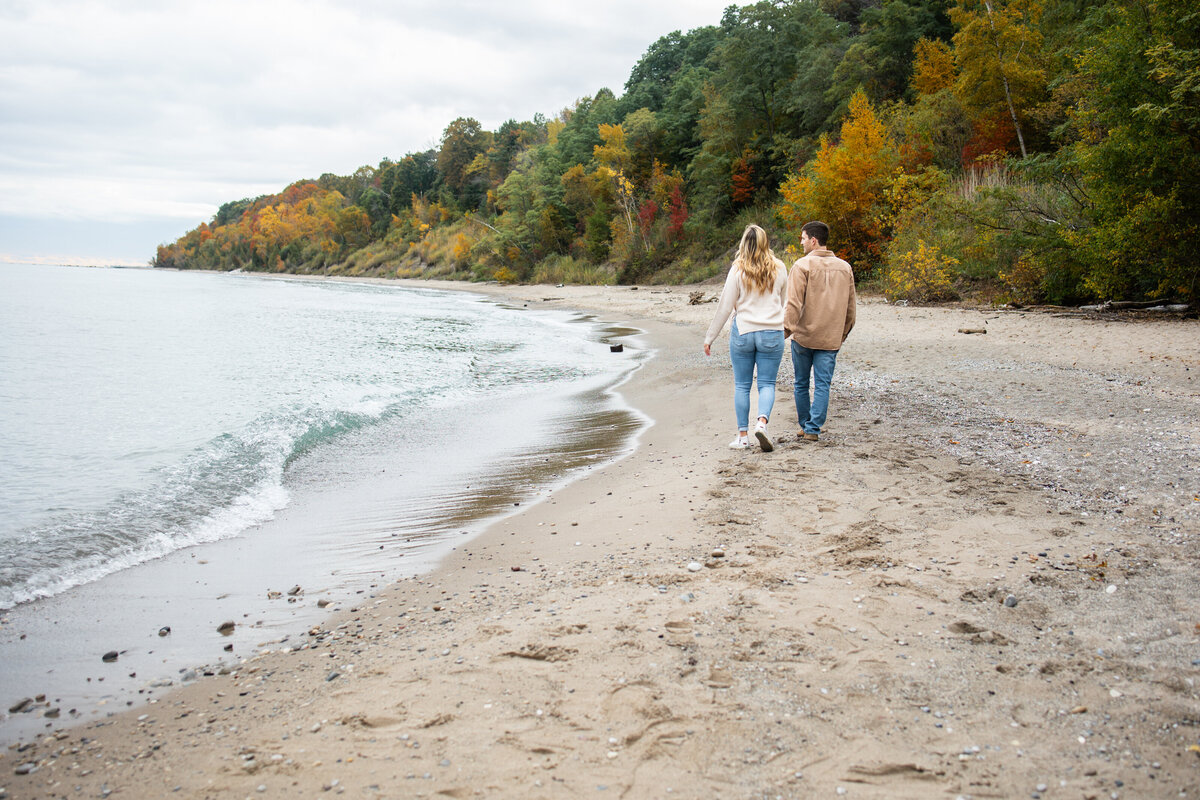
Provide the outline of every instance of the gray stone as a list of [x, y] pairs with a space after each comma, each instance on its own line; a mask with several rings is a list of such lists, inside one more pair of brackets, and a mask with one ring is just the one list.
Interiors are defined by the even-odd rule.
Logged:
[[9, 708], [9, 713], [21, 713], [29, 709], [34, 703], [34, 699], [30, 697], [26, 697]]

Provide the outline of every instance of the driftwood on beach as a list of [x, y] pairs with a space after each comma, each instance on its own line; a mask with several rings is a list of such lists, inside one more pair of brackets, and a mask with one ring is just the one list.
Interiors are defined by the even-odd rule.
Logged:
[[1128, 310], [1142, 310], [1152, 312], [1166, 312], [1177, 313], [1189, 311], [1190, 305], [1183, 303], [1165, 303], [1159, 299], [1154, 301], [1109, 301], [1099, 304], [1079, 306], [1079, 311], [1098, 312]]

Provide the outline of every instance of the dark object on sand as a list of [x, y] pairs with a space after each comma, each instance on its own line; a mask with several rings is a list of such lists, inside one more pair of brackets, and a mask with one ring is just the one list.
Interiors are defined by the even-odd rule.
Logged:
[[986, 334], [987, 332], [986, 328], [960, 328], [957, 332], [964, 334]]
[[225, 636], [231, 635], [236, 626], [236, 623], [232, 621], [226, 621], [217, 627], [217, 632]]
[[623, 352], [623, 344], [616, 344], [614, 345], [610, 345], [610, 352], [618, 353]]
[[158, 631], [158, 636], [163, 637], [168, 636], [171, 632], [170, 626], [162, 626]]
[[113, 650], [106, 653], [102, 657], [102, 662], [114, 662], [118, 660], [119, 655], [118, 651]]

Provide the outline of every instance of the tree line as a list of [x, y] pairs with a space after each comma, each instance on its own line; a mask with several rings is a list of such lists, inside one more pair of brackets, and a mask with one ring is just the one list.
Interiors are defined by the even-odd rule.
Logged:
[[769, 227], [780, 250], [794, 252], [802, 223], [821, 218], [834, 229], [833, 248], [890, 298], [944, 300], [966, 290], [1013, 302], [1075, 303], [1095, 299], [1196, 299], [1200, 258], [1200, 0], [766, 0], [726, 10], [719, 23], [661, 37], [633, 67], [619, 97], [606, 87], [549, 117], [507, 121], [492, 132], [470, 117], [449, 122], [437, 148], [362, 167], [353, 174], [298, 181], [277, 194], [225, 203], [209, 221], [159, 249], [152, 263], [162, 267], [514, 281], [618, 283], [700, 281], [726, 269], [731, 245], [750, 220]]

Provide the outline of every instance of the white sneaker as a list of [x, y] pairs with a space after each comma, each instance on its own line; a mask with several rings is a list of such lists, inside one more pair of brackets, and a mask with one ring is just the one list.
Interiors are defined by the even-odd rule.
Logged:
[[773, 451], [773, 444], [767, 432], [767, 425], [760, 420], [757, 424], [754, 433], [761, 447], [764, 452], [769, 452]]
[[744, 450], [749, 448], [748, 438], [744, 438], [739, 436], [729, 443], [729, 449]]

